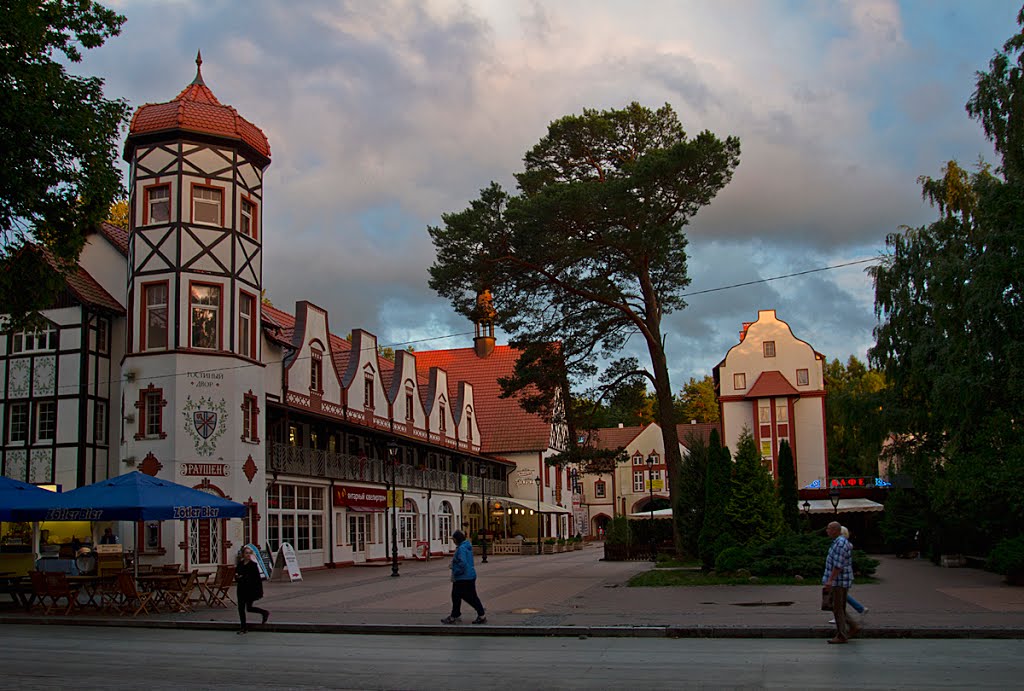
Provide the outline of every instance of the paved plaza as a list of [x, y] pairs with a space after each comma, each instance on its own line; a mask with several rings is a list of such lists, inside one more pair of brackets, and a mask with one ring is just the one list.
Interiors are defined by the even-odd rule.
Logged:
[[[488, 635], [553, 635], [807, 638], [830, 634], [829, 613], [819, 611], [819, 574], [810, 574], [814, 584], [803, 586], [727, 586], [626, 588], [629, 577], [653, 567], [649, 562], [604, 562], [599, 544], [578, 551], [552, 555], [490, 556], [486, 565], [477, 558], [478, 590], [488, 612], [488, 625], [471, 626], [471, 612], [464, 608], [464, 624], [446, 627], [439, 624], [450, 608], [448, 558], [400, 562], [400, 577], [391, 577], [390, 564], [304, 572], [302, 582], [268, 582], [259, 605], [273, 612], [267, 628], [280, 632], [468, 633]], [[1024, 638], [1024, 588], [1007, 587], [998, 575], [976, 569], [939, 567], [928, 561], [881, 556], [875, 584], [854, 585], [853, 593], [868, 608], [862, 637]], [[0, 621], [203, 628], [224, 628], [238, 625], [235, 608], [213, 610], [201, 605], [195, 613], [128, 617], [79, 615], [69, 617], [33, 615], [8, 606], [0, 610]]]

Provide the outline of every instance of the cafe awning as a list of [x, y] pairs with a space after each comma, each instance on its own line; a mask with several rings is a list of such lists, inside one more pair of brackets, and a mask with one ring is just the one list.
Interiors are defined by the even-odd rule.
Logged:
[[[495, 497], [494, 502], [500, 502], [504, 505], [509, 504], [534, 511], [538, 511], [538, 502], [524, 499], [505, 497]], [[539, 504], [539, 512], [543, 514], [571, 514], [570, 510], [560, 506], [541, 501]]]
[[[824, 499], [807, 500], [810, 506], [809, 513], [814, 514], [823, 514], [869, 512], [877, 512], [884, 511], [884, 505], [878, 503], [865, 498], [840, 498], [838, 508], [834, 508], [830, 500]], [[798, 502], [798, 509], [804, 513], [804, 502]]]

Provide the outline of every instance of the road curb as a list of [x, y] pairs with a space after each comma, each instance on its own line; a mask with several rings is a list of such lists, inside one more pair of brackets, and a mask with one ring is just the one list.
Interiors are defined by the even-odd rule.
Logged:
[[[253, 625], [251, 632], [358, 635], [460, 635], [508, 637], [649, 638], [783, 639], [828, 638], [835, 630], [831, 627], [674, 626], [603, 626], [581, 627], [570, 626], [430, 625], [301, 623], [276, 622], [265, 626]], [[216, 622], [94, 618], [85, 617], [67, 618], [24, 616], [5, 616], [0, 619], [4, 624], [109, 627], [213, 631], [235, 631], [238, 625], [228, 622]], [[918, 628], [896, 627], [874, 627], [861, 631], [856, 638], [863, 639], [1024, 639], [1024, 629], [1000, 627], [932, 627]]]

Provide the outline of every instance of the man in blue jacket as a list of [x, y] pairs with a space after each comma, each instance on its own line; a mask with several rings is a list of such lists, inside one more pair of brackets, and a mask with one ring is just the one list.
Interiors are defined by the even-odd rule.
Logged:
[[450, 616], [441, 620], [443, 624], [455, 624], [460, 622], [461, 614], [461, 604], [463, 600], [476, 611], [478, 616], [472, 623], [484, 625], [487, 621], [484, 608], [476, 592], [476, 576], [471, 543], [462, 531], [456, 530], [452, 536], [457, 547], [451, 563], [452, 596], [452, 608]]

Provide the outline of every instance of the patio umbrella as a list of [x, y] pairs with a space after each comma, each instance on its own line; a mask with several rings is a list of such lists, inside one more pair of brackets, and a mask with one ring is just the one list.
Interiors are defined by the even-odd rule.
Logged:
[[44, 511], [53, 506], [56, 499], [61, 495], [43, 489], [31, 484], [5, 477], [0, 477], [0, 521], [14, 521], [15, 512], [26, 510], [37, 510]]

